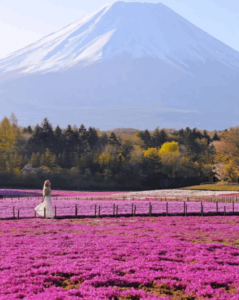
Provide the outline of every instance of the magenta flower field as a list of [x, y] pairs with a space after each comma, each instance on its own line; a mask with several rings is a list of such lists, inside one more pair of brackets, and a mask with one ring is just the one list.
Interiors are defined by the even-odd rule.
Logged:
[[[55, 197], [71, 197], [69, 198], [76, 197], [103, 197], [111, 195], [121, 193], [116, 191], [112, 192], [89, 192], [73, 191], [69, 191], [53, 190], [52, 192], [52, 196]], [[27, 197], [27, 196], [31, 197], [35, 196], [37, 197], [42, 196], [42, 190], [38, 190], [20, 189], [0, 189], [0, 195], [6, 196], [10, 195], [11, 196], [23, 196]]]
[[54, 300], [73, 299], [119, 299], [165, 299], [206, 299], [235, 300], [239, 298], [239, 217], [148, 217], [86, 219], [50, 220], [46, 219], [2, 220], [0, 230], [0, 300], [16, 299], [34, 300], [50, 299]]
[[[52, 198], [53, 210], [57, 217], [75, 217], [75, 208], [77, 205], [77, 216], [80, 217], [95, 216], [95, 213], [98, 217], [100, 211], [100, 216], [112, 216], [116, 214], [116, 206], [118, 206], [117, 212], [119, 217], [120, 215], [131, 216], [133, 211], [136, 215], [149, 215], [149, 209], [151, 204], [151, 214], [166, 215], [166, 211], [170, 215], [184, 214], [184, 205], [187, 206], [187, 214], [201, 214], [201, 202], [195, 202], [169, 201], [168, 203], [164, 201], [140, 201], [136, 199], [134, 201], [112, 200], [79, 200], [75, 198], [73, 199], [70, 198], [66, 200], [61, 198]], [[34, 208], [41, 202], [42, 198], [32, 197], [23, 197], [21, 198], [6, 198], [0, 201], [0, 219], [13, 218], [15, 210], [15, 217], [16, 217], [19, 209], [19, 218], [35, 218], [35, 213]], [[224, 213], [224, 208], [226, 213], [231, 213], [233, 212], [239, 214], [239, 203], [227, 203], [203, 202], [203, 214], [214, 213]]]
[[[150, 196], [150, 190], [148, 195], [133, 197], [127, 197], [121, 192], [91, 192], [69, 191], [52, 191], [52, 201], [54, 213], [57, 217], [77, 217], [104, 216], [111, 216], [116, 214], [116, 210], [118, 216], [123, 216], [142, 215], [173, 215], [195, 214], [199, 215], [216, 214], [239, 214], [239, 199], [230, 195], [226, 197], [196, 197], [190, 198], [186, 196], [178, 198], [174, 197], [161, 197], [160, 190], [158, 195]], [[18, 216], [21, 218], [31, 218], [35, 217], [35, 208], [43, 199], [41, 190], [31, 190], [1, 189], [0, 194], [4, 198], [0, 200], [0, 219], [9, 219]]]

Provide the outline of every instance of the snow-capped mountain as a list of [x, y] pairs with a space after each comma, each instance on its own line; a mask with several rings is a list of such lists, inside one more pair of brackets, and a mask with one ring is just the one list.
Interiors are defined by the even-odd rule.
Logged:
[[187, 126], [212, 129], [236, 125], [239, 112], [239, 53], [219, 41], [195, 26], [164, 5], [158, 4], [127, 2], [116, 2], [88, 15], [31, 45], [8, 56], [0, 61], [0, 97], [4, 110], [4, 115], [14, 111], [25, 124], [40, 122], [46, 115], [54, 123], [64, 126], [69, 123], [83, 123], [87, 126], [94, 126], [104, 129], [119, 127], [153, 128], [158, 127], [182, 127]]

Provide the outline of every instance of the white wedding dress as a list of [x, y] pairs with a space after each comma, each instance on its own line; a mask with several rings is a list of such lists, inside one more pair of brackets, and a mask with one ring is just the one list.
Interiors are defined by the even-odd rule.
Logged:
[[[51, 200], [51, 196], [45, 196], [44, 199], [44, 201], [37, 206], [35, 207], [35, 211], [40, 215], [43, 217], [44, 217], [44, 208], [46, 208], [46, 218], [53, 218], [54, 215], [53, 214], [52, 204]], [[43, 194], [45, 194], [44, 191]]]

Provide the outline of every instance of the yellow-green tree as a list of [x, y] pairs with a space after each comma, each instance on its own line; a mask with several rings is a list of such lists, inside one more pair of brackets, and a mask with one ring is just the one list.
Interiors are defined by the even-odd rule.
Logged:
[[133, 165], [138, 164], [142, 162], [144, 156], [144, 152], [140, 146], [138, 145], [134, 145], [133, 148], [131, 155], [130, 163]]
[[222, 177], [227, 178], [231, 181], [236, 181], [239, 175], [239, 127], [233, 127], [235, 128], [230, 128], [230, 130], [223, 133], [221, 141], [214, 141], [213, 144], [215, 148], [216, 152], [216, 164], [221, 164], [225, 167], [221, 168], [220, 168], [222, 172], [221, 173]]
[[132, 138], [132, 141], [135, 146], [141, 146], [139, 147], [143, 148], [144, 144], [143, 140], [140, 138], [140, 132], [138, 131], [137, 130]]
[[11, 171], [18, 174], [20, 173], [22, 163], [22, 159], [21, 155], [20, 155], [16, 153], [12, 154], [14, 155], [11, 155], [10, 165], [11, 167]]
[[145, 163], [149, 172], [159, 172], [160, 170], [161, 160], [158, 149], [156, 148], [149, 148], [143, 152], [144, 154], [145, 159]]
[[134, 145], [132, 150], [130, 159], [128, 163], [128, 167], [129, 165], [133, 171], [134, 169], [134, 173], [138, 173], [136, 174], [142, 173], [142, 167], [145, 157], [144, 158], [144, 153], [142, 149], [139, 145]]
[[125, 158], [122, 153], [119, 153], [117, 157], [117, 163], [118, 167], [121, 167], [124, 163], [125, 165], [125, 160], [126, 162]]
[[160, 160], [159, 151], [158, 152], [157, 148], [148, 148], [148, 149], [144, 151], [144, 156], [147, 158], [156, 162]]
[[100, 166], [104, 168], [110, 165], [111, 159], [111, 154], [107, 152], [102, 152], [98, 157], [98, 162]]
[[167, 142], [162, 145], [159, 151], [158, 151], [161, 158], [163, 172], [167, 174], [168, 176], [172, 176], [172, 177], [176, 176], [175, 171], [179, 162], [179, 158], [180, 154], [179, 149], [178, 142], [173, 141], [171, 142]]
[[164, 154], [179, 155], [179, 149], [178, 142], [173, 141], [171, 142], [167, 142], [162, 145], [159, 151], [160, 154]]
[[30, 159], [30, 164], [34, 167], [36, 167], [37, 163], [36, 156], [37, 155], [33, 152]]
[[14, 152], [15, 149], [16, 137], [14, 133], [14, 130], [9, 121], [6, 117], [1, 121], [0, 126], [0, 150], [3, 154], [4, 153]]
[[54, 167], [56, 164], [56, 157], [55, 153], [54, 156], [48, 148], [47, 148], [45, 153], [44, 154], [43, 153], [41, 157], [40, 164], [41, 166], [45, 166], [49, 168]]

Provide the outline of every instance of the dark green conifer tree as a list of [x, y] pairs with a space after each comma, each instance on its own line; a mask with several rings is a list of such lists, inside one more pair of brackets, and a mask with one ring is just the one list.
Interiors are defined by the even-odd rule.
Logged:
[[114, 132], [111, 132], [111, 133], [108, 139], [108, 144], [112, 145], [117, 146], [120, 144], [119, 141], [116, 136]]

